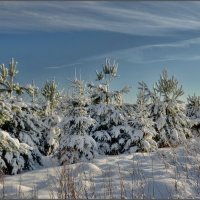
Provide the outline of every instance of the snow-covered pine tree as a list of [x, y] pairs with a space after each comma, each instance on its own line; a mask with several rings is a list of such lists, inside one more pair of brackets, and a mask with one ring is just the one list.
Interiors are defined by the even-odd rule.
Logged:
[[4, 98], [6, 94], [7, 95], [11, 98], [13, 97], [13, 93], [15, 92], [15, 94], [19, 95], [23, 94], [24, 91], [28, 89], [22, 86], [18, 83], [14, 81], [17, 74], [18, 74], [17, 67], [18, 62], [14, 60], [14, 58], [13, 57], [9, 63], [8, 69], [4, 64], [1, 64], [0, 67], [0, 90], [1, 96], [4, 95]]
[[86, 96], [86, 89], [84, 81], [75, 78], [72, 82], [72, 96], [68, 98], [67, 103], [67, 111], [66, 115], [61, 123], [62, 131], [62, 135], [60, 141], [60, 145], [58, 151], [58, 157], [61, 164], [68, 163], [74, 163], [79, 161], [83, 161], [88, 159], [92, 159], [95, 155], [97, 146], [95, 141], [89, 134], [91, 127], [95, 125], [95, 120], [90, 117], [87, 113], [86, 105], [88, 104], [88, 99]]
[[44, 148], [46, 153], [46, 155], [48, 155], [54, 152], [58, 147], [59, 143], [60, 131], [59, 124], [61, 120], [60, 113], [58, 113], [57, 114], [56, 109], [58, 106], [59, 102], [61, 99], [61, 94], [59, 90], [58, 91], [58, 86], [55, 80], [51, 80], [53, 81], [46, 81], [43, 88], [41, 89], [41, 93], [44, 98], [43, 102], [42, 100], [43, 110], [45, 112], [41, 113], [41, 117], [42, 121], [45, 125], [48, 128], [44, 134], [45, 140], [44, 144]]
[[196, 96], [195, 94], [192, 96], [188, 96], [187, 100], [186, 109], [186, 113], [188, 117], [193, 118], [200, 118], [200, 96]]
[[131, 129], [127, 122], [127, 115], [123, 108], [123, 94], [129, 92], [130, 87], [125, 86], [122, 90], [110, 91], [109, 87], [112, 80], [117, 77], [117, 72], [118, 66], [115, 62], [111, 63], [109, 59], [106, 59], [105, 66], [104, 64], [101, 72], [96, 72], [97, 78], [96, 80], [99, 81], [98, 85], [90, 84], [88, 85], [92, 104], [90, 106], [90, 111], [91, 117], [97, 121], [97, 125], [93, 129], [91, 132], [93, 138], [97, 141], [99, 153], [102, 154], [117, 154], [121, 153], [125, 151], [124, 146], [129, 135], [132, 130]]
[[101, 104], [94, 105], [90, 106], [90, 109], [91, 117], [95, 119], [97, 122], [96, 127], [95, 125], [91, 132], [92, 137], [96, 140], [98, 146], [98, 150], [100, 154], [118, 154], [124, 152], [124, 146], [128, 138], [127, 137], [132, 130], [131, 129], [126, 120], [126, 114], [123, 110], [123, 109], [114, 105], [101, 103]]
[[44, 143], [44, 149], [45, 155], [50, 155], [54, 153], [56, 151], [59, 146], [60, 132], [60, 128], [59, 126], [62, 119], [59, 115], [54, 113], [54, 114], [50, 116], [46, 116], [45, 118], [42, 118], [42, 122], [44, 123], [47, 128], [43, 135], [44, 140], [43, 145]]
[[36, 165], [37, 165], [38, 161], [40, 161], [38, 156], [33, 150], [30, 146], [24, 143], [20, 143], [18, 139], [11, 137], [9, 133], [0, 129], [0, 167], [2, 171], [6, 174], [16, 174], [24, 170], [28, 170], [35, 169]]
[[[28, 91], [28, 88], [22, 86], [14, 81], [15, 76], [18, 72], [16, 66], [17, 68], [17, 62], [13, 59], [12, 59], [9, 64], [9, 68], [6, 68], [4, 64], [3, 63], [0, 67], [1, 71], [0, 78], [0, 94], [1, 92], [0, 101], [0, 127], [5, 131], [10, 134], [10, 137], [17, 138], [19, 144], [19, 142], [24, 142], [23, 140], [21, 141], [20, 134], [18, 133], [22, 130], [18, 127], [19, 124], [23, 126], [24, 126], [24, 122], [28, 123], [28, 119], [24, 117], [24, 119], [20, 117], [16, 117], [22, 111], [21, 108], [24, 107], [25, 103], [21, 98], [21, 101], [19, 97], [23, 92]], [[40, 154], [37, 149], [33, 148], [32, 149], [31, 151], [33, 156], [38, 163], [41, 163], [41, 158]], [[18, 150], [15, 147], [16, 154], [17, 155], [21, 153], [16, 151]], [[28, 158], [29, 159], [25, 154], [23, 158], [23, 159], [27, 159]], [[16, 124], [16, 118], [20, 120]], [[11, 150], [10, 148], [9, 151]], [[26, 164], [25, 160], [24, 161]]]
[[25, 143], [32, 147], [35, 152], [35, 153], [40, 154], [40, 153], [45, 154], [45, 147], [44, 149], [46, 139], [45, 134], [49, 128], [41, 121], [41, 119], [37, 113], [40, 108], [39, 105], [30, 103], [26, 103], [21, 99], [17, 98], [16, 100], [14, 97], [10, 100], [6, 101], [11, 103], [9, 103], [12, 114], [12, 118], [11, 118], [4, 123], [1, 127], [4, 130], [10, 133], [11, 136], [16, 138], [21, 142]]
[[32, 147], [36, 154], [39, 154], [38, 149], [39, 148], [41, 152], [43, 151], [41, 143], [42, 139], [41, 136], [44, 126], [40, 122], [40, 121], [36, 115], [36, 111], [34, 111], [33, 107], [24, 102], [20, 96], [25, 92], [29, 94], [35, 94], [37, 89], [34, 85], [22, 86], [19, 83], [15, 82], [15, 78], [18, 72], [17, 67], [17, 62], [12, 58], [7, 69], [3, 63], [0, 67], [1, 72], [0, 77], [0, 92], [5, 94], [1, 96], [0, 104], [1, 112], [1, 125], [0, 123], [1, 128], [9, 133], [13, 137], [17, 138], [20, 142], [24, 142]]
[[[10, 98], [5, 100], [5, 99], [0, 101], [0, 105], [2, 116], [1, 114], [0, 135], [1, 139], [0, 150], [0, 155], [2, 160], [1, 163], [3, 166], [4, 164], [3, 171], [8, 174], [15, 174], [23, 170], [34, 169], [37, 164], [42, 164], [41, 155], [37, 148], [41, 145], [36, 146], [39, 139], [39, 137], [35, 135], [30, 131], [25, 132], [25, 130], [21, 130], [21, 126], [25, 129], [29, 123], [29, 118], [25, 117], [19, 117], [19, 113], [22, 112], [19, 102], [13, 102], [13, 97], [11, 102]], [[25, 121], [26, 125], [23, 125]]]
[[193, 134], [198, 135], [199, 135], [200, 131], [200, 96], [196, 96], [195, 93], [193, 96], [189, 96], [187, 99], [186, 110], [186, 115], [190, 118], [192, 126], [192, 130]]
[[57, 106], [59, 98], [60, 98], [60, 94], [58, 90], [58, 86], [55, 80], [51, 80], [53, 81], [46, 81], [46, 84], [45, 82], [43, 89], [42, 87], [41, 92], [43, 96], [45, 99], [45, 103], [46, 103], [45, 107], [45, 112], [46, 116], [53, 115], [56, 105]]
[[156, 82], [152, 92], [151, 93], [152, 104], [151, 105], [151, 116], [155, 123], [155, 127], [157, 132], [159, 133], [157, 139], [159, 147], [168, 146], [176, 146], [186, 140], [186, 138], [191, 137], [191, 133], [190, 126], [191, 126], [189, 118], [186, 115], [184, 111], [183, 102], [179, 99], [184, 93], [181, 85], [179, 88], [178, 82], [174, 76], [170, 77], [165, 69], [160, 76], [159, 82]]
[[131, 149], [129, 150], [130, 152], [137, 151], [151, 151], [157, 149], [157, 144], [154, 140], [153, 138], [157, 135], [157, 133], [154, 127], [154, 123], [152, 119], [150, 117], [150, 111], [149, 107], [150, 99], [150, 94], [146, 84], [143, 82], [139, 82], [139, 89], [138, 87], [139, 92], [137, 96], [137, 102], [135, 106], [135, 110], [133, 110], [132, 114], [129, 118], [129, 123], [133, 129], [132, 133], [130, 134], [126, 144], [125, 147], [127, 149]]

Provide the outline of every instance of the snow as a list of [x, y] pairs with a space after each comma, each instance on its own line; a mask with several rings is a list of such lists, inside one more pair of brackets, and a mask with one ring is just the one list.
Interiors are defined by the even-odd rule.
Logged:
[[157, 121], [157, 126], [158, 130], [161, 130], [165, 124], [166, 122], [166, 121], [165, 117], [161, 115], [159, 119]]
[[[111, 198], [112, 195], [115, 198], [120, 198], [122, 197], [131, 199], [136, 198], [154, 198], [158, 199], [177, 198], [200, 198], [199, 189], [198, 185], [200, 180], [199, 173], [200, 144], [198, 139], [195, 138], [188, 141], [183, 145], [176, 148], [161, 148], [154, 152], [148, 153], [135, 153], [112, 156], [99, 156], [91, 161], [89, 162], [81, 162], [65, 166], [66, 171], [69, 173], [71, 178], [76, 182], [77, 186], [82, 184], [82, 188], [79, 192], [83, 195], [82, 198], [86, 198], [86, 190], [88, 197], [92, 198], [93, 190], [95, 190], [96, 198]], [[36, 194], [38, 198], [48, 199], [53, 192], [56, 198], [57, 198], [56, 188], [59, 176], [64, 168], [63, 166], [59, 166], [56, 160], [50, 157], [44, 157], [44, 167], [39, 169], [12, 176], [5, 176], [5, 193], [6, 197], [16, 197], [20, 186], [21, 195], [25, 197], [32, 197]], [[109, 187], [112, 187], [110, 194], [109, 192]]]

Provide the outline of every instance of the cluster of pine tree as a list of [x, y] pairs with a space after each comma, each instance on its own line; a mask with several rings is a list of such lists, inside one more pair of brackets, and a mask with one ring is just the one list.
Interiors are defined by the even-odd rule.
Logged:
[[[118, 65], [114, 62], [112, 63], [107, 59], [100, 72], [96, 72], [96, 79], [95, 83], [86, 83], [82, 80], [75, 78], [71, 82], [71, 93], [66, 94], [58, 90], [58, 86], [55, 80], [45, 82], [44, 86], [40, 90], [34, 83], [24, 86], [21, 85], [14, 80], [17, 74], [17, 62], [12, 58], [7, 68], [4, 64], [0, 65], [0, 167], [3, 172], [9, 174], [15, 174], [21, 171], [33, 169], [38, 165], [42, 165], [44, 156], [56, 156], [61, 164], [89, 160], [100, 154], [103, 155], [113, 155], [125, 153], [144, 152], [153, 151], [160, 147], [174, 147], [185, 142], [186, 139], [200, 133], [200, 97], [196, 96], [188, 97], [188, 101], [186, 105], [180, 99], [184, 92], [182, 88], [174, 76], [170, 77], [165, 69], [162, 73], [159, 80], [154, 84], [153, 88], [149, 88], [145, 82], [139, 82], [137, 100], [135, 104], [126, 104], [123, 99], [123, 95], [130, 92], [130, 87], [126, 86], [121, 89], [112, 91], [110, 88], [112, 81], [118, 77]], [[30, 96], [29, 100], [23, 96]]]

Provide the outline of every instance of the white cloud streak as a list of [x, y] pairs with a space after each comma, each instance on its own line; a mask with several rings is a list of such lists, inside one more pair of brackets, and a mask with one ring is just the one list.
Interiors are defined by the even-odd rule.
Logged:
[[107, 57], [111, 58], [115, 58], [119, 60], [125, 60], [134, 63], [144, 64], [160, 62], [171, 61], [175, 61], [179, 60], [184, 61], [191, 61], [200, 60], [200, 56], [198, 52], [200, 51], [200, 37], [196, 38], [190, 39], [184, 40], [177, 42], [163, 44], [147, 45], [121, 50], [115, 51], [108, 53], [96, 56], [90, 57], [85, 59], [85, 61], [88, 61], [101, 60]]
[[66, 31], [71, 30], [95, 30], [110, 31], [130, 34], [145, 35], [160, 35], [171, 34], [175, 31], [182, 30], [200, 30], [200, 2], [174, 2], [89, 2], [83, 1], [77, 2], [39, 2], [41, 1], [33, 2], [22, 1], [20, 2], [6, 2], [0, 1], [0, 32], [25, 31], [35, 30], [50, 31], [57, 31], [62, 30]]

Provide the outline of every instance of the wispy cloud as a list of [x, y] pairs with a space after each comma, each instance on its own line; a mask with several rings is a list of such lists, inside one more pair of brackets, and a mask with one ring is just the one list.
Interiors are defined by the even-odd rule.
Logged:
[[75, 29], [79, 30], [86, 29], [118, 32], [130, 34], [149, 35], [156, 35], [171, 34], [175, 31], [186, 30], [195, 30], [200, 29], [200, 2], [175, 2], [88, 2], [84, 1], [76, 2], [31, 2], [24, 1], [20, 2], [2, 2], [0, 4], [0, 31], [4, 32], [38, 30], [48, 31], [69, 30]]
[[200, 51], [200, 37], [176, 42], [159, 44], [149, 45], [144, 45], [137, 47], [131, 48], [115, 51], [108, 53], [95, 56], [84, 59], [86, 61], [102, 60], [103, 59], [107, 57], [114, 58], [118, 60], [124, 60], [128, 61], [132, 63], [147, 64], [159, 62], [172, 61], [191, 61], [200, 60], [200, 56], [198, 52]]

